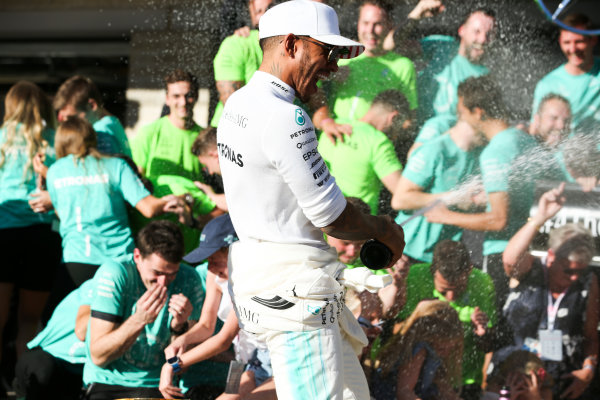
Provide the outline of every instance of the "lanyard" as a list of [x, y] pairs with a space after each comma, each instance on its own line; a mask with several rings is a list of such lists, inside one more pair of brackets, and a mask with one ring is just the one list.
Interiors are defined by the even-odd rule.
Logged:
[[553, 299], [551, 294], [548, 289], [548, 303], [547, 307], [548, 321], [548, 325], [547, 330], [553, 330], [557, 313], [561, 302], [565, 295], [566, 291], [562, 292], [553, 304]]

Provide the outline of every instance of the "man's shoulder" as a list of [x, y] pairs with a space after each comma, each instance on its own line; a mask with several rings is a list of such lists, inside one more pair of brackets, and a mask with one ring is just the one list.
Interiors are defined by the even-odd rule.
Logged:
[[156, 120], [141, 127], [138, 132], [135, 138], [151, 135], [157, 133], [162, 130], [166, 128], [166, 124], [168, 120], [167, 115]]
[[109, 260], [101, 264], [97, 271], [95, 276], [99, 278], [108, 279], [118, 279], [122, 276], [129, 280], [133, 273], [137, 273], [137, 269], [134, 261], [132, 256], [128, 255], [118, 258]]
[[542, 77], [536, 86], [536, 87], [549, 87], [555, 84], [556, 80], [562, 80], [569, 77], [565, 67], [566, 64], [561, 64], [560, 66], [554, 69]]

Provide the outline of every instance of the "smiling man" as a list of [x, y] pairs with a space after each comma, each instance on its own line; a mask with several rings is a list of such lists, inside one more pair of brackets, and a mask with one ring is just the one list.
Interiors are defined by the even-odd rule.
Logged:
[[[581, 133], [586, 134], [597, 134], [600, 127], [600, 57], [594, 57], [594, 48], [598, 41], [598, 37], [580, 34], [562, 28], [559, 37], [559, 44], [567, 62], [548, 74], [537, 84], [534, 95], [533, 114], [535, 115], [542, 99], [549, 93], [556, 93], [566, 98], [571, 105], [572, 117], [571, 131], [575, 134]], [[570, 27], [582, 30], [592, 28], [592, 23], [587, 16], [580, 14], [571, 14], [562, 21]]]
[[364, 240], [376, 237], [394, 252], [390, 266], [401, 256], [404, 245], [402, 230], [390, 218], [365, 215], [347, 202], [318, 152], [314, 125], [304, 110], [292, 103], [296, 95], [304, 102], [317, 92], [317, 81], [336, 71], [338, 57], [352, 58], [364, 51], [361, 44], [340, 36], [337, 15], [331, 7], [313, 1], [297, 0], [276, 5], [264, 14], [259, 23], [260, 43], [264, 53], [262, 64], [247, 85], [232, 94], [226, 103], [217, 133], [217, 144], [227, 203], [233, 224], [240, 240], [230, 246], [229, 259], [231, 291], [241, 328], [265, 340], [270, 351], [278, 399], [369, 399], [367, 384], [357, 356], [367, 342], [366, 337], [354, 317], [344, 304], [344, 287], [336, 280], [346, 265], [337, 261], [337, 252], [324, 241], [323, 233], [343, 240]]
[[170, 342], [171, 336], [184, 333], [188, 326], [188, 319], [198, 320], [204, 297], [200, 278], [191, 267], [179, 264], [184, 254], [182, 234], [176, 225], [168, 221], [152, 221], [137, 234], [133, 258], [109, 262], [102, 264], [94, 278], [95, 296], [91, 304], [91, 319], [89, 327], [87, 357], [84, 368], [84, 382], [88, 387], [88, 398], [93, 400], [129, 397], [162, 397], [158, 389], [161, 368], [164, 361], [163, 351]]

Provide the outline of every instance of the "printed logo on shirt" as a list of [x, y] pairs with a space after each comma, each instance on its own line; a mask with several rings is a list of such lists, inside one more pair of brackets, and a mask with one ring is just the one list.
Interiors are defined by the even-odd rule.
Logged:
[[272, 81], [271, 84], [283, 91], [287, 93], [290, 91], [284, 86], [274, 81]]
[[248, 118], [240, 114], [233, 114], [228, 112], [224, 112], [223, 117], [224, 118], [229, 121], [236, 125], [237, 125], [243, 128], [246, 128]]
[[330, 173], [327, 173], [326, 177], [321, 181], [317, 183], [317, 186], [321, 187], [322, 186], [326, 183], [327, 183], [331, 176]]
[[310, 169], [314, 168], [322, 159], [322, 157], [317, 158], [314, 162], [313, 160], [313, 163], [311, 165]]
[[290, 134], [290, 137], [291, 139], [299, 137], [303, 135], [314, 131], [314, 129], [313, 127], [309, 127]]
[[240, 167], [243, 167], [244, 165], [242, 158], [243, 158], [242, 154], [238, 153], [236, 154], [235, 150], [231, 148], [225, 144], [221, 143], [217, 143], [217, 145], [219, 152], [222, 157], [223, 158], [236, 164]]
[[106, 184], [109, 182], [109, 178], [108, 174], [103, 174], [101, 175], [78, 176], [74, 177], [67, 177], [56, 179], [53, 183], [55, 188], [59, 189], [72, 186], [80, 186], [102, 184]]
[[[315, 148], [311, 150], [304, 154], [303, 153], [303, 158], [305, 161], [309, 161], [312, 157], [318, 154], [317, 149]], [[312, 166], [311, 167], [312, 169]]]
[[295, 120], [298, 125], [302, 126], [305, 124], [306, 120], [301, 109], [296, 109], [295, 114]]
[[238, 313], [241, 320], [245, 320], [255, 324], [259, 324], [260, 315], [259, 313], [249, 309], [240, 305], [235, 306], [237, 307]]
[[319, 169], [315, 172], [313, 174], [313, 178], [316, 180], [320, 178], [327, 170], [325, 162], [324, 164], [323, 162]]
[[321, 311], [321, 307], [311, 306], [312, 305], [307, 305], [307, 311], [313, 315], [319, 315]]
[[298, 149], [302, 149], [302, 147], [315, 141], [316, 141], [316, 138], [314, 137], [311, 138], [303, 142], [300, 142], [296, 145]]
[[275, 296], [270, 299], [265, 299], [255, 296], [250, 299], [266, 307], [274, 309], [283, 310], [288, 309], [294, 306], [295, 304], [284, 299], [279, 296]]

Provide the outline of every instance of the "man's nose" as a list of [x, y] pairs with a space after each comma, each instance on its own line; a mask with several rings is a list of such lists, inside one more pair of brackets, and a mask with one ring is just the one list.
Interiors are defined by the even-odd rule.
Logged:
[[450, 301], [454, 301], [456, 299], [456, 295], [455, 291], [451, 290], [447, 291], [446, 290], [445, 296], [446, 300]]
[[157, 283], [163, 286], [166, 286], [167, 279], [166, 275], [161, 275], [157, 277]]

